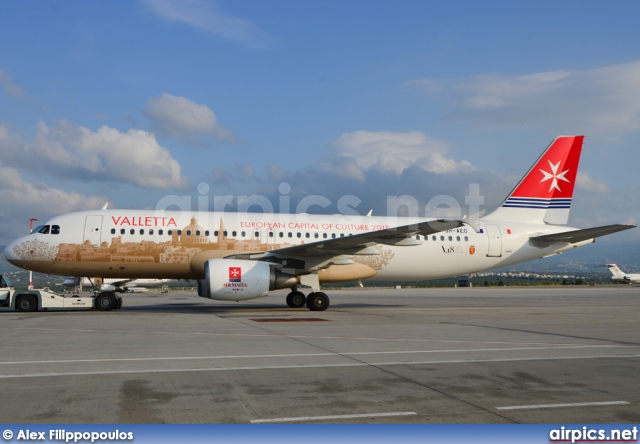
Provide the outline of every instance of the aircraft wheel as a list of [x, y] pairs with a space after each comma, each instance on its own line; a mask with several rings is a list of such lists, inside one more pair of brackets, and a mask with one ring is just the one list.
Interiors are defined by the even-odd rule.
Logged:
[[329, 306], [329, 298], [325, 293], [321, 292], [315, 292], [308, 295], [306, 304], [309, 309], [313, 311], [322, 311], [326, 310]]
[[291, 291], [287, 296], [286, 301], [288, 306], [292, 308], [299, 308], [304, 307], [307, 301], [305, 296], [302, 292], [296, 291]]
[[102, 311], [110, 311], [117, 307], [117, 303], [116, 296], [110, 292], [102, 292], [96, 296], [95, 301], [95, 309]]
[[32, 295], [22, 295], [17, 299], [16, 306], [17, 310], [23, 312], [32, 312], [37, 310], [37, 298]]

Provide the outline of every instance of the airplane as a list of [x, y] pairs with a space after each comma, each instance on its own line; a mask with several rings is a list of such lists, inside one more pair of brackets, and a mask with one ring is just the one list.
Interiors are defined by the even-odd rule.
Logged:
[[[320, 311], [329, 308], [329, 298], [320, 288], [321, 283], [355, 281], [415, 281], [465, 275], [559, 254], [594, 242], [595, 238], [628, 229], [634, 225], [612, 225], [581, 229], [566, 226], [568, 219], [584, 136], [560, 136], [553, 141], [498, 208], [489, 213], [454, 219], [387, 216], [318, 215], [302, 214], [107, 209], [78, 212], [57, 216], [6, 246], [4, 253], [9, 262], [19, 267], [48, 274], [110, 278], [155, 278], [196, 280], [198, 296], [223, 301], [240, 301], [263, 297], [273, 290], [290, 288], [286, 301], [288, 307]], [[104, 291], [96, 296], [96, 307], [105, 311], [115, 308], [116, 300], [114, 292]], [[299, 290], [300, 286], [311, 287], [308, 296]]]
[[640, 274], [629, 274], [625, 273], [615, 264], [606, 264], [605, 266], [609, 268], [613, 275], [612, 280], [618, 281], [623, 283], [640, 284]]
[[[99, 289], [102, 291], [125, 292], [129, 290], [140, 286], [149, 287], [166, 286], [170, 279], [103, 279]], [[86, 277], [75, 277], [71, 276], [63, 280], [62, 285], [66, 287], [90, 286], [94, 288], [96, 281], [93, 280]]]

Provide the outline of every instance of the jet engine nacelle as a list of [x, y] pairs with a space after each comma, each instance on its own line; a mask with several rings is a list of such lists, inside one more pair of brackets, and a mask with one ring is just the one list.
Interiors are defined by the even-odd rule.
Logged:
[[270, 290], [293, 287], [298, 283], [295, 276], [282, 273], [278, 270], [273, 269], [267, 262], [231, 259], [213, 259], [205, 262], [205, 279], [198, 281], [198, 296], [225, 301], [236, 301], [253, 299], [267, 296]]

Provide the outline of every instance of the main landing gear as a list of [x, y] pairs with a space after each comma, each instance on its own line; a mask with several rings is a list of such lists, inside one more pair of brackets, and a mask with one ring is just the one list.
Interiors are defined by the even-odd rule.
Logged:
[[327, 309], [330, 303], [327, 295], [322, 292], [312, 292], [306, 297], [301, 291], [294, 290], [288, 294], [286, 300], [288, 306], [292, 308], [301, 308], [306, 305], [311, 311], [323, 311]]

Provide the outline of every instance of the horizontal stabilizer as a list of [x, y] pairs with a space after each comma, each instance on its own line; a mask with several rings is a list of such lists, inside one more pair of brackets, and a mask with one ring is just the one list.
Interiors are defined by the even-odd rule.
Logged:
[[625, 230], [635, 228], [635, 225], [630, 225], [614, 224], [616, 225], [611, 225], [577, 230], [539, 236], [531, 237], [531, 240], [547, 242], [559, 242], [576, 243]]

